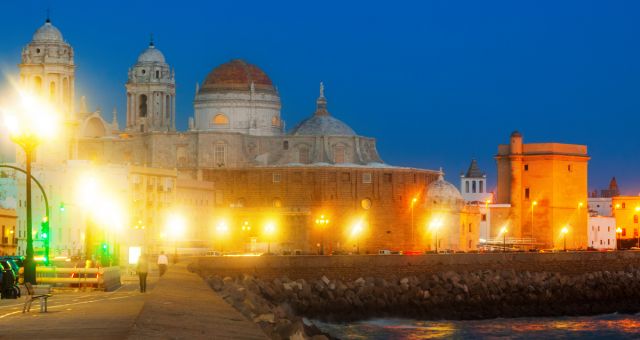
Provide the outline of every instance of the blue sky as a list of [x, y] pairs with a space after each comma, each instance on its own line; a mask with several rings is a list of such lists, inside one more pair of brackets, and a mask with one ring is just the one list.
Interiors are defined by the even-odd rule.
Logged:
[[51, 7], [51, 19], [76, 50], [77, 98], [85, 94], [91, 107], [100, 106], [110, 120], [111, 108], [118, 107], [120, 123], [124, 121], [126, 71], [146, 46], [152, 31], [157, 45], [177, 73], [177, 127], [184, 129], [191, 114], [195, 83], [201, 82], [212, 68], [233, 58], [242, 58], [263, 68], [278, 87], [282, 98], [282, 114], [289, 128], [313, 113], [320, 80], [325, 82], [330, 112], [362, 135], [377, 137], [380, 154], [387, 163], [435, 169], [442, 166], [451, 182], [458, 184], [458, 176], [474, 157], [488, 174], [490, 187], [495, 186], [495, 155], [498, 143], [507, 143], [511, 130], [521, 130], [526, 142], [558, 142], [587, 144], [591, 158], [589, 172], [590, 189], [605, 187], [614, 175], [626, 194], [640, 193], [640, 137], [640, 95], [640, 1], [398, 1], [390, 2], [354, 1], [179, 1], [48, 1], [5, 1], [0, 4], [0, 67], [4, 73], [16, 73], [22, 47], [30, 40], [34, 31], [44, 22], [46, 9]]

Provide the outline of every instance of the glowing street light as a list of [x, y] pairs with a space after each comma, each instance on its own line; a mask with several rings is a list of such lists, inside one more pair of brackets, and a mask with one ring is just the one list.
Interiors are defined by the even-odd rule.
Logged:
[[569, 231], [568, 227], [566, 226], [561, 229], [561, 234], [563, 235], [564, 251], [565, 252], [567, 251], [566, 244], [566, 240], [567, 234]]
[[327, 218], [325, 218], [325, 215], [321, 215], [320, 218], [319, 218], [315, 220], [315, 224], [320, 228], [321, 232], [321, 243], [320, 254], [324, 256], [324, 230], [328, 225], [331, 221]]
[[185, 219], [181, 216], [176, 214], [171, 214], [167, 220], [166, 229], [164, 235], [168, 236], [174, 240], [174, 261], [173, 259], [174, 264], [177, 263], [177, 259], [178, 255], [177, 250], [177, 244], [178, 238], [182, 238], [186, 230], [186, 223]]
[[21, 90], [17, 90], [20, 101], [14, 108], [0, 108], [2, 112], [5, 124], [9, 132], [11, 140], [23, 149], [25, 153], [26, 181], [26, 222], [27, 228], [26, 232], [27, 238], [26, 258], [24, 262], [24, 281], [32, 284], [36, 284], [36, 278], [34, 257], [32, 224], [31, 167], [33, 153], [41, 141], [55, 134], [57, 125], [56, 120], [58, 115], [54, 112], [53, 108], [38, 98]]
[[437, 255], [438, 253], [438, 231], [442, 226], [443, 222], [440, 218], [436, 218], [431, 221], [429, 225], [429, 229], [430, 229], [434, 232], [435, 236], [435, 249]]
[[264, 232], [268, 241], [268, 246], [267, 253], [270, 254], [270, 247], [271, 239], [276, 230], [276, 226], [274, 222], [269, 222], [267, 223], [266, 223], [264, 228]]
[[500, 234], [502, 234], [503, 238], [503, 252], [506, 252], [506, 234], [508, 233], [508, 229], [506, 225], [500, 229]]
[[619, 251], [620, 247], [620, 242], [619, 240], [621, 236], [622, 230], [620, 227], [617, 227], [616, 230], [616, 247]]
[[223, 237], [227, 234], [229, 230], [228, 225], [225, 220], [220, 220], [217, 225], [215, 229], [219, 239], [220, 249], [221, 255], [223, 252]]
[[359, 254], [359, 239], [364, 229], [363, 222], [364, 221], [360, 220], [353, 225], [351, 231], [351, 236], [356, 239], [357, 254]]

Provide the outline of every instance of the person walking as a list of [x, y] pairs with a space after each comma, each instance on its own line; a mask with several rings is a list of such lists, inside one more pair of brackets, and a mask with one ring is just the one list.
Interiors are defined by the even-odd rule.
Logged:
[[167, 256], [164, 253], [164, 251], [161, 251], [160, 255], [158, 257], [157, 262], [159, 269], [159, 273], [160, 277], [162, 277], [166, 271], [168, 266], [169, 261]]
[[137, 273], [139, 277], [140, 292], [145, 294], [146, 290], [146, 282], [149, 266], [146, 254], [142, 254], [138, 259], [137, 268]]

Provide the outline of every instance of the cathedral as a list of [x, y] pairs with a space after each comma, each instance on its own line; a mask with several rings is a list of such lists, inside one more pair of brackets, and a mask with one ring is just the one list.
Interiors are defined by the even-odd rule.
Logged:
[[[264, 220], [277, 219], [278, 233], [267, 240], [277, 251], [306, 253], [351, 251], [357, 247], [362, 252], [376, 253], [380, 250], [432, 249], [436, 243], [443, 249], [475, 249], [478, 229], [475, 211], [462, 218], [446, 219], [439, 236], [434, 237], [427, 225], [436, 211], [457, 214], [463, 213], [460, 192], [443, 178], [443, 171], [394, 166], [384, 163], [377, 151], [375, 138], [360, 135], [332, 113], [321, 82], [315, 112], [289, 130], [285, 129], [279, 92], [269, 76], [259, 67], [239, 58], [215, 67], [196, 88], [193, 117], [189, 117], [186, 132], [176, 129], [176, 90], [175, 71], [152, 40], [129, 69], [126, 85], [126, 122], [119, 123], [115, 109], [110, 120], [101, 111], [89, 112], [84, 97], [76, 110], [74, 49], [64, 40], [60, 31], [47, 19], [23, 50], [20, 68], [20, 85], [46, 97], [64, 113], [64, 139], [38, 148], [35, 168], [86, 161], [95, 166], [128, 166], [162, 170], [164, 175], [148, 175], [149, 184], [161, 181], [176, 192], [174, 198], [159, 206], [165, 210], [179, 209], [191, 218], [183, 246], [215, 248], [220, 235], [216, 234], [216, 222], [224, 218], [232, 231], [224, 239], [234, 249], [254, 249], [267, 241], [261, 233]], [[150, 202], [131, 205], [129, 213], [130, 224], [147, 224], [146, 246], [161, 243], [163, 223], [156, 210], [149, 212]], [[354, 219], [364, 221], [364, 232], [355, 236], [350, 230]], [[248, 233], [234, 232], [247, 224], [255, 227]], [[318, 223], [319, 216], [326, 216], [327, 223]]]

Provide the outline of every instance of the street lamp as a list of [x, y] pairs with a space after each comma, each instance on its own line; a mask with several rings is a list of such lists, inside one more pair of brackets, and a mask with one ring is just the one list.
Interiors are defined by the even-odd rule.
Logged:
[[351, 236], [356, 239], [357, 254], [359, 254], [359, 238], [364, 228], [363, 226], [363, 222], [364, 221], [360, 220], [353, 225], [351, 232]]
[[506, 235], [508, 231], [508, 228], [505, 226], [503, 226], [500, 231], [503, 237], [503, 252], [506, 252]]
[[26, 186], [26, 231], [27, 241], [26, 258], [24, 262], [24, 281], [32, 284], [36, 284], [36, 272], [34, 258], [32, 220], [31, 173], [31, 169], [33, 153], [42, 140], [52, 136], [57, 125], [55, 122], [57, 115], [53, 112], [53, 108], [41, 101], [36, 97], [24, 92], [18, 90], [20, 101], [16, 106], [15, 111], [13, 110], [2, 108], [5, 124], [9, 132], [11, 140], [23, 149], [25, 154]]
[[264, 232], [268, 241], [268, 245], [267, 254], [270, 254], [270, 246], [272, 235], [274, 234], [276, 227], [274, 222], [269, 222], [265, 225], [264, 230]]
[[417, 199], [418, 198], [414, 197], [411, 202], [411, 243], [412, 247], [415, 247], [414, 228], [414, 208], [416, 201], [417, 203]]
[[566, 226], [561, 229], [561, 234], [563, 235], [564, 251], [565, 252], [567, 251], [566, 244], [566, 240], [567, 234], [569, 231], [567, 226]]
[[324, 230], [329, 223], [331, 221], [327, 218], [325, 218], [325, 215], [321, 215], [320, 218], [319, 218], [315, 220], [315, 224], [320, 228], [321, 232], [321, 243], [320, 254], [324, 256]]
[[175, 214], [170, 215], [167, 221], [167, 230], [165, 234], [170, 237], [174, 240], [174, 261], [173, 259], [174, 264], [177, 263], [177, 255], [178, 257], [177, 248], [177, 243], [178, 239], [184, 235], [186, 227], [186, 223], [183, 217]]
[[617, 227], [616, 230], [616, 246], [617, 250], [620, 250], [620, 241], [619, 241], [622, 231], [623, 230], [619, 227]]
[[216, 232], [218, 235], [219, 240], [220, 244], [220, 253], [223, 254], [223, 238], [228, 232], [228, 226], [226, 222], [224, 221], [219, 221], [216, 227]]
[[429, 228], [430, 229], [434, 232], [435, 236], [435, 251], [437, 255], [438, 253], [438, 231], [442, 225], [442, 220], [438, 218], [431, 221]]
[[[243, 235], [250, 233], [251, 229], [251, 227], [248, 221], [244, 221], [241, 228]], [[244, 237], [245, 245], [245, 252], [248, 252], [248, 242], [245, 241], [248, 241], [248, 237]]]

